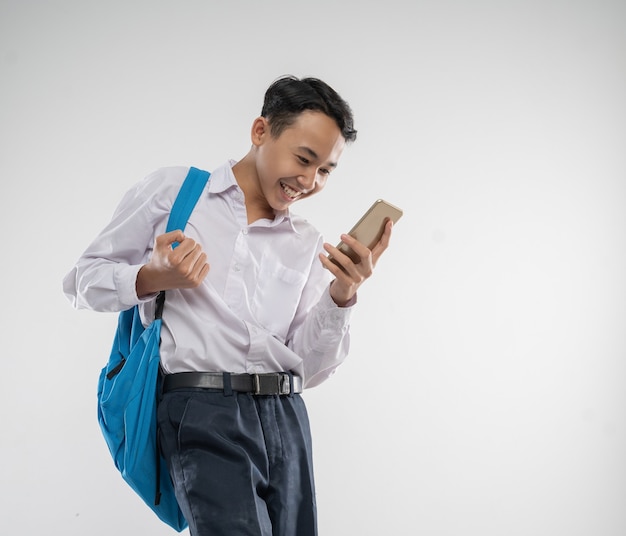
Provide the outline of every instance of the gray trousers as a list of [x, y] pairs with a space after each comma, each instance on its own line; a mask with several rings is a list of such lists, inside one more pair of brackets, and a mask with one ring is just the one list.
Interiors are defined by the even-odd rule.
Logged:
[[282, 396], [254, 396], [250, 394], [206, 389], [180, 389], [164, 393], [158, 408], [158, 421], [162, 453], [166, 460], [175, 487], [177, 499], [188, 522], [191, 536], [317, 536], [317, 525], [310, 428], [305, 405], [300, 395]]

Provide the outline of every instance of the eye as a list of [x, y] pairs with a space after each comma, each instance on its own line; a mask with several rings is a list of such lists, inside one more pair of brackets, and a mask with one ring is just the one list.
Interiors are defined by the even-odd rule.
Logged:
[[320, 173], [327, 176], [328, 175], [332, 172], [328, 169], [324, 168], [320, 168], [319, 170], [319, 174]]
[[297, 157], [302, 164], [307, 165], [311, 162], [306, 158], [300, 155], [297, 155]]

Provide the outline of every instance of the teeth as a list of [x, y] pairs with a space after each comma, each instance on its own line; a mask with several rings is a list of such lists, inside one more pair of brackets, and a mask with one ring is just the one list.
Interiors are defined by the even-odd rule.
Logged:
[[281, 186], [283, 190], [287, 195], [293, 199], [294, 199], [300, 195], [300, 192], [297, 191], [293, 189], [287, 185], [283, 183], [280, 183]]

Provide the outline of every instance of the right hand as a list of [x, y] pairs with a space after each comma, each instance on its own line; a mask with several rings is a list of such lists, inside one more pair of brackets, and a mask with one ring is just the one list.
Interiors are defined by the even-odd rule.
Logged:
[[[138, 298], [156, 293], [162, 290], [192, 288], [199, 286], [207, 275], [210, 267], [207, 261], [207, 257], [201, 246], [192, 239], [186, 237], [180, 229], [156, 237], [153, 251], [149, 262], [140, 269], [137, 276], [136, 287]], [[173, 244], [178, 242], [178, 246], [174, 248]]]

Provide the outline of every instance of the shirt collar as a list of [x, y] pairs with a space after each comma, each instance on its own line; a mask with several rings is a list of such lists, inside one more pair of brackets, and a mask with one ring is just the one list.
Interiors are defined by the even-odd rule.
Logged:
[[[232, 168], [237, 162], [231, 159], [214, 170], [211, 174], [209, 185], [209, 193], [219, 194], [225, 192], [230, 189], [240, 189], [233, 172]], [[277, 212], [273, 221], [267, 223], [270, 227], [287, 224], [294, 233], [301, 234], [294, 224], [292, 216], [288, 208], [285, 211]]]

